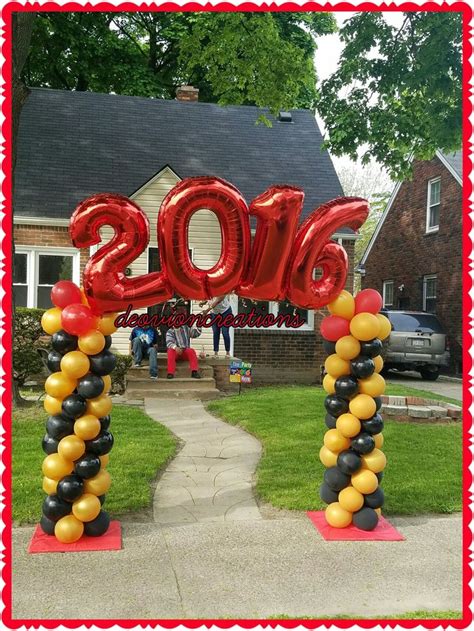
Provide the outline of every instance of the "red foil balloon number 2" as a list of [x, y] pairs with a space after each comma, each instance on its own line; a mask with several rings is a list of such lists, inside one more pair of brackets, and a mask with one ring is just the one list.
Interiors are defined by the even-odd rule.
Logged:
[[[108, 224], [116, 231], [111, 240], [92, 255], [84, 270], [83, 288], [95, 313], [124, 311], [130, 305], [136, 308], [154, 305], [169, 300], [174, 293], [195, 300], [206, 299], [234, 291], [242, 296], [263, 300], [288, 300], [298, 307], [318, 309], [332, 301], [342, 290], [347, 274], [347, 255], [341, 245], [331, 241], [331, 237], [342, 225], [358, 229], [368, 216], [368, 201], [358, 198], [340, 198], [318, 208], [309, 215], [297, 231], [298, 220], [303, 205], [304, 193], [299, 189], [289, 186], [272, 186], [250, 204], [250, 210], [239, 191], [229, 183], [214, 177], [187, 178], [173, 188], [165, 198], [158, 215], [158, 243], [162, 271], [131, 278], [125, 276], [125, 268], [143, 253], [149, 242], [149, 222], [142, 210], [132, 201], [122, 195], [102, 194], [93, 196], [80, 203], [70, 221], [70, 233], [74, 245], [80, 249], [101, 243], [100, 228]], [[188, 226], [193, 213], [204, 207], [215, 213], [220, 223], [222, 241], [221, 254], [216, 264], [209, 270], [198, 269], [191, 261], [188, 252]], [[249, 214], [257, 218], [256, 234], [251, 248]], [[313, 277], [315, 267], [322, 269], [322, 276], [316, 281]]]

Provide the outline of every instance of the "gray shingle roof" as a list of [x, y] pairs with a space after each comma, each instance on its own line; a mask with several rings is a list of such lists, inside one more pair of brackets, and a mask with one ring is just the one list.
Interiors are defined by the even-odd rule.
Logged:
[[443, 152], [442, 154], [445, 159], [458, 174], [462, 179], [462, 151], [459, 150], [453, 153], [447, 154]]
[[220, 107], [214, 104], [184, 102], [92, 93], [42, 89], [33, 89], [22, 111], [19, 135], [14, 206], [15, 215], [54, 218], [69, 218], [76, 205], [87, 196], [99, 192], [110, 191], [130, 196], [167, 165], [181, 178], [202, 175], [216, 175], [229, 181], [241, 191], [248, 203], [272, 184], [289, 184], [301, 187], [305, 193], [304, 215], [320, 204], [342, 194], [342, 189], [328, 153], [321, 150], [322, 138], [313, 114], [307, 110], [292, 111], [293, 123], [274, 122], [272, 128], [254, 124], [262, 110], [248, 106]]

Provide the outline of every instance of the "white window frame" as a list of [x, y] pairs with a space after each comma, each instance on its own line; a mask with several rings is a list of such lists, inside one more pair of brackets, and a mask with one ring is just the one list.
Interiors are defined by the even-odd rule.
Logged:
[[[294, 328], [288, 327], [284, 323], [280, 328], [276, 324], [272, 326], [258, 329], [254, 329], [259, 331], [272, 330], [281, 331], [292, 332], [296, 333], [302, 331], [314, 331], [314, 310], [308, 308], [308, 320], [305, 324], [298, 328]], [[276, 318], [278, 315], [278, 308], [279, 302], [275, 301], [268, 301], [269, 307], [268, 311], [268, 315], [274, 315]], [[256, 327], [249, 327], [248, 326], [241, 328], [244, 330], [249, 329], [253, 329]], [[245, 300], [244, 297], [239, 296], [240, 298]], [[260, 302], [268, 302], [266, 301], [257, 301]], [[237, 315], [237, 310], [234, 314]], [[238, 309], [238, 306], [235, 308]]]
[[[383, 282], [383, 306], [386, 307], [393, 307], [394, 305], [393, 300], [394, 302], [394, 280], [386, 280], [384, 281]], [[386, 300], [387, 290], [387, 286], [391, 286], [390, 285], [392, 286], [392, 302], [387, 304]]]
[[39, 271], [39, 258], [41, 255], [72, 256], [72, 281], [78, 285], [80, 284], [80, 254], [79, 250], [72, 248], [64, 248], [48, 246], [47, 247], [35, 246], [31, 247], [23, 246], [15, 246], [15, 254], [27, 254], [27, 308], [37, 308], [37, 295]]
[[[427, 299], [434, 300], [432, 299], [437, 300], [437, 274], [429, 274], [423, 276], [423, 311], [427, 313], [426, 304]], [[429, 280], [433, 280], [433, 278], [436, 282], [436, 289], [435, 294], [436, 295], [427, 297], [427, 281]]]
[[[439, 218], [438, 220], [438, 224], [434, 226], [430, 226], [430, 216], [432, 207], [438, 205], [440, 206], [441, 200], [441, 179], [439, 176], [428, 181], [427, 192], [426, 222], [426, 233], [433, 233], [439, 231]], [[431, 186], [436, 183], [440, 181], [440, 198], [438, 204], [431, 204]]]

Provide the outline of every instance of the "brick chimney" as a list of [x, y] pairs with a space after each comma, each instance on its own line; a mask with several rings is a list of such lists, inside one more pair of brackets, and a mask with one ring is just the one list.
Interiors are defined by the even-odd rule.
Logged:
[[176, 99], [180, 101], [193, 102], [197, 102], [199, 98], [199, 89], [192, 86], [186, 85], [181, 85], [176, 90]]

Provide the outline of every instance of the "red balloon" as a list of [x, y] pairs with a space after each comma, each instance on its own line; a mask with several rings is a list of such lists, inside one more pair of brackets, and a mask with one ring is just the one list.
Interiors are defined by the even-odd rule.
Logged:
[[288, 262], [297, 228], [299, 217], [303, 206], [304, 194], [302, 190], [292, 186], [272, 186], [261, 195], [254, 199], [250, 205], [250, 214], [257, 217], [257, 226], [252, 248], [248, 269], [237, 291], [239, 295], [260, 300], [282, 300], [285, 295], [285, 289], [284, 283]]
[[83, 335], [92, 330], [96, 329], [98, 325], [98, 318], [93, 313], [91, 309], [85, 305], [81, 304], [72, 304], [67, 306], [62, 310], [61, 317], [61, 326], [66, 332], [72, 335], [79, 336]]
[[[230, 293], [236, 289], [244, 271], [250, 248], [250, 231], [247, 205], [240, 193], [235, 187], [223, 180], [215, 177], [198, 177], [185, 179], [174, 187], [164, 199], [158, 217], [158, 242], [162, 268], [176, 292], [183, 297], [196, 300], [209, 298]], [[193, 214], [200, 209], [208, 209], [215, 213], [220, 223], [222, 239], [222, 249], [220, 257], [216, 264], [209, 270], [202, 270], [195, 266], [190, 258], [188, 244], [188, 230], [189, 222]]]
[[83, 281], [84, 290], [94, 313], [115, 312], [126, 310], [129, 305], [135, 308], [149, 306], [168, 300], [173, 294], [165, 272], [154, 272], [132, 278], [126, 278], [125, 270], [148, 246], [150, 228], [147, 216], [136, 204], [124, 196], [104, 193], [92, 196], [80, 203], [71, 218], [69, 230], [73, 244], [79, 248], [89, 247], [101, 242], [100, 228], [106, 224], [114, 228], [115, 233], [111, 240], [100, 248], [89, 260], [84, 270]]
[[364, 289], [357, 294], [355, 298], [355, 314], [366, 312], [376, 314], [380, 311], [383, 305], [383, 301], [382, 297], [379, 292], [373, 289]]
[[350, 334], [350, 321], [339, 316], [330, 315], [332, 316], [326, 316], [322, 321], [320, 327], [320, 331], [323, 338], [329, 341], [335, 342], [342, 337]]
[[[303, 223], [298, 230], [290, 257], [290, 266], [287, 278], [287, 298], [292, 304], [307, 309], [320, 309], [335, 299], [344, 287], [347, 275], [348, 265], [347, 255], [343, 247], [331, 240], [332, 235], [342, 226], [347, 226], [356, 230], [362, 225], [368, 216], [369, 208], [368, 202], [360, 198], [348, 197], [333, 200], [316, 209]], [[322, 269], [322, 276], [316, 280], [312, 279], [315, 267]]]
[[60, 280], [52, 287], [51, 294], [51, 300], [54, 305], [60, 308], [63, 308], [71, 304], [81, 302], [82, 296], [79, 287], [69, 280]]

